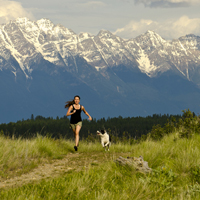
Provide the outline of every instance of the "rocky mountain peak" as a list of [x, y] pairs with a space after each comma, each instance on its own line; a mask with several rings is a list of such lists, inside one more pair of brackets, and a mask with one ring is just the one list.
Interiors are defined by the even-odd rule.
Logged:
[[79, 41], [87, 40], [88, 39], [92, 37], [92, 35], [88, 33], [81, 32], [78, 36], [79, 37]]
[[112, 37], [113, 37], [114, 33], [113, 35], [110, 31], [104, 30], [100, 30], [98, 34], [96, 35], [99, 37], [109, 37], [107, 38]]
[[38, 24], [39, 28], [45, 32], [46, 32], [53, 29], [54, 25], [49, 19], [43, 18], [39, 20], [36, 22]]
[[25, 17], [24, 17], [22, 18], [18, 18], [14, 21], [16, 21], [16, 23], [21, 24], [26, 24], [26, 23], [31, 21], [27, 18]]
[[136, 40], [137, 41], [145, 45], [151, 46], [157, 48], [164, 45], [166, 42], [166, 40], [165, 40], [158, 34], [154, 31], [152, 31], [148, 30], [147, 32], [137, 37]]
[[179, 40], [189, 40], [200, 39], [200, 37], [193, 34], [187, 34], [187, 35], [180, 37]]
[[56, 25], [55, 25], [53, 29], [56, 31], [54, 32], [65, 34], [72, 35], [76, 35], [76, 33], [72, 31], [72, 30], [67, 28], [60, 24]]

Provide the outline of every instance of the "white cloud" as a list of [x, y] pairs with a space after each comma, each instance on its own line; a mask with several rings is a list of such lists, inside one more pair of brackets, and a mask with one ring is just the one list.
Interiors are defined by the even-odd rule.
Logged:
[[27, 17], [31, 19], [34, 19], [33, 15], [29, 12], [24, 9], [19, 2], [4, 0], [0, 0], [0, 24], [8, 22], [10, 20], [17, 19], [15, 18], [22, 17]]
[[191, 34], [200, 35], [200, 18], [192, 18], [192, 19], [187, 16], [183, 16], [176, 20], [168, 20], [164, 22], [160, 22], [149, 20], [145, 20], [143, 19], [137, 22], [138, 21], [132, 21], [124, 27], [115, 31], [115, 34], [120, 36], [124, 38], [133, 38], [141, 34], [142, 34], [148, 30], [152, 30], [156, 32], [164, 38], [167, 39], [176, 39], [187, 34]]
[[125, 38], [132, 38], [137, 36], [147, 31], [148, 30], [153, 30], [158, 24], [158, 23], [151, 20], [147, 20], [143, 19], [139, 21], [138, 22], [133, 20], [134, 21], [132, 21], [124, 27], [116, 30], [114, 34], [118, 35]]
[[200, 1], [198, 0], [129, 0], [132, 1], [136, 4], [143, 4], [147, 7], [153, 7], [151, 8], [158, 7], [168, 8], [177, 7], [186, 7], [194, 5], [199, 5], [200, 3]]

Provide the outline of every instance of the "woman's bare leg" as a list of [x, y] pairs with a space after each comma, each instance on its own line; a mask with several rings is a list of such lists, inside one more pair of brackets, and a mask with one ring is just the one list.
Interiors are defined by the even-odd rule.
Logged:
[[81, 126], [77, 125], [76, 128], [75, 133], [74, 131], [75, 139], [75, 146], [77, 147], [79, 143], [79, 133], [81, 129]]
[[72, 129], [74, 134], [74, 138], [75, 138], [76, 132], [76, 130], [74, 129]]

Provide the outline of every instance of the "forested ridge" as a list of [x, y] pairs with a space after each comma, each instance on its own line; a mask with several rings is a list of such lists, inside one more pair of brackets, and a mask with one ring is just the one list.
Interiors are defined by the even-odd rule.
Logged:
[[[97, 119], [99, 120], [94, 119], [91, 121], [86, 120], [88, 119], [83, 119], [83, 126], [81, 130], [80, 135], [81, 139], [85, 139], [89, 137], [96, 137], [96, 130], [106, 129], [112, 136], [121, 138], [122, 137], [129, 137], [137, 139], [143, 135], [147, 135], [151, 131], [154, 126], [158, 125], [161, 127], [166, 126], [167, 123], [178, 121], [182, 116], [180, 115], [169, 115], [153, 114], [152, 116], [142, 117], [130, 117], [124, 118], [120, 116], [118, 117], [110, 118], [104, 119], [106, 118]], [[35, 116], [31, 115], [31, 118], [26, 120], [22, 120], [15, 122], [16, 123], [11, 122], [7, 124], [0, 124], [0, 128], [1, 134], [11, 137], [31, 138], [39, 134], [43, 136], [49, 136], [55, 138], [59, 138], [61, 137], [70, 139], [73, 138], [73, 134], [70, 128], [70, 123], [69, 119], [65, 116], [60, 118], [58, 117], [55, 119], [51, 117], [46, 118], [41, 116]]]

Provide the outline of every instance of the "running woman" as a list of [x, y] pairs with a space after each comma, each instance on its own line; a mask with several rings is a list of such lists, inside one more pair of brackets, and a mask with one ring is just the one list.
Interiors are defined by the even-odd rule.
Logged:
[[81, 111], [82, 111], [90, 118], [88, 118], [91, 122], [92, 118], [91, 117], [85, 109], [84, 106], [80, 105], [80, 96], [76, 95], [72, 101], [67, 101], [65, 107], [65, 108], [69, 108], [68, 109], [66, 116], [71, 116], [70, 121], [70, 125], [73, 131], [75, 139], [75, 144], [74, 148], [76, 152], [78, 150], [79, 140], [79, 133], [81, 129], [82, 125]]

